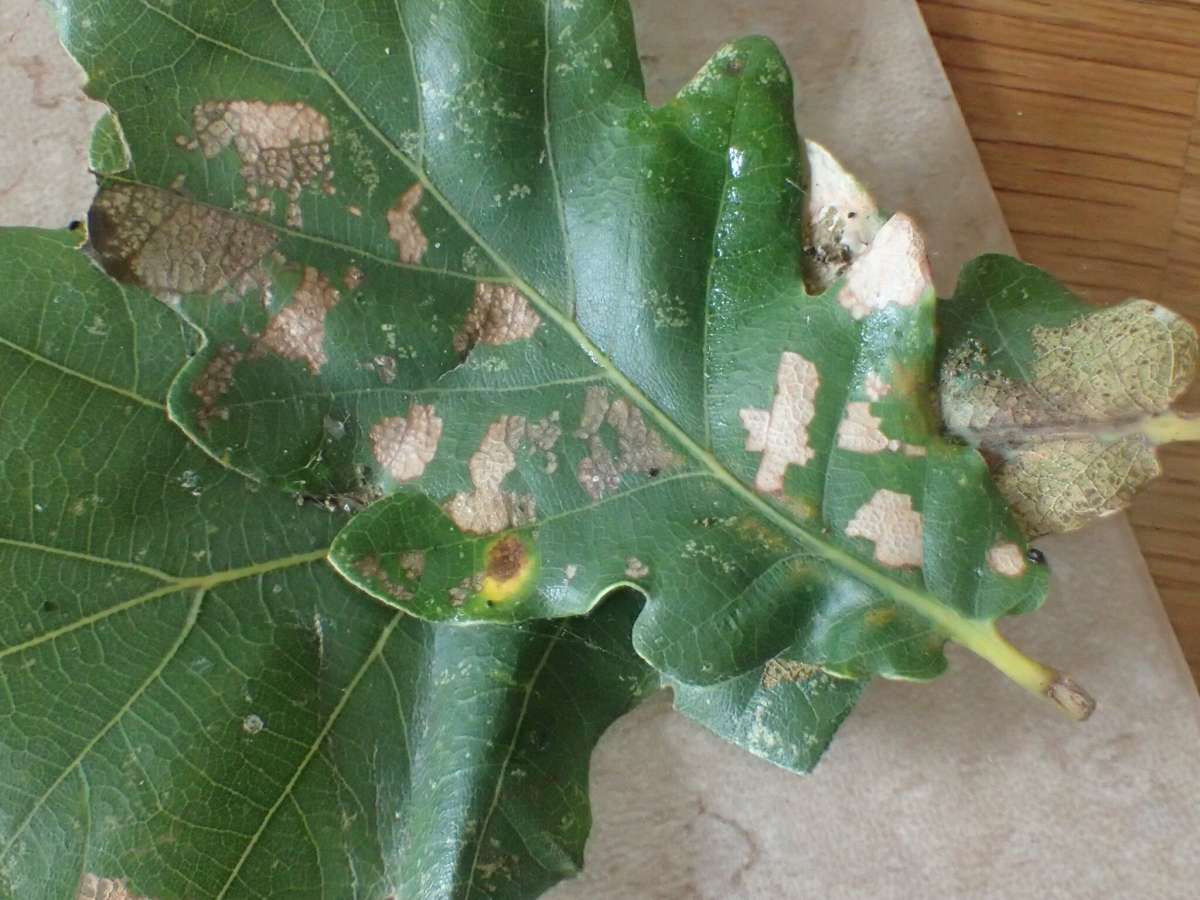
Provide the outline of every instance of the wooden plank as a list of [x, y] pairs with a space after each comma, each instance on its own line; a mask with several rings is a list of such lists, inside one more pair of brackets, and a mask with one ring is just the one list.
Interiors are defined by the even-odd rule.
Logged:
[[[1197, 322], [1200, 318], [1200, 3], [1170, 0], [922, 0], [920, 5], [1021, 255], [1053, 272], [1089, 299], [1106, 304], [1134, 294], [1158, 299]], [[1166, 447], [1162, 455], [1165, 474], [1134, 503], [1131, 518], [1151, 572], [1193, 672], [1200, 682], [1200, 445]], [[1184, 402], [1200, 410], [1200, 388], [1193, 388]]]

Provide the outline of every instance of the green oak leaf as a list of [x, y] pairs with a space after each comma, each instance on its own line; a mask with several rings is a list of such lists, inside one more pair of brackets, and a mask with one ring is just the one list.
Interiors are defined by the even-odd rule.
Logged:
[[0, 570], [4, 575], [0, 627], [0, 896], [27, 898], [161, 897], [528, 898], [579, 869], [589, 824], [587, 761], [601, 732], [657, 682], [629, 647], [640, 599], [628, 594], [584, 617], [510, 628], [434, 626], [362, 597], [327, 564], [328, 546], [346, 517], [261, 487], [211, 461], [165, 418], [167, 387], [199, 336], [170, 310], [142, 292], [115, 285], [77, 249], [71, 233], [0, 230]]
[[[219, 461], [259, 479], [357, 513], [338, 535], [331, 559], [345, 577], [385, 602], [432, 621], [511, 623], [585, 614], [616, 586], [635, 586], [647, 599], [633, 629], [634, 647], [669, 681], [698, 688], [720, 685], [792, 660], [840, 677], [931, 678], [945, 669], [944, 642], [953, 638], [1076, 715], [1091, 707], [1065, 677], [1018, 654], [996, 631], [998, 617], [1038, 606], [1048, 584], [975, 450], [942, 438], [934, 402], [935, 300], [919, 228], [905, 215], [850, 224], [857, 185], [796, 133], [790, 73], [771, 42], [752, 38], [723, 47], [673, 101], [656, 110], [645, 103], [629, 8], [623, 0], [531, 0], [481, 3], [264, 0], [197, 4], [60, 0], [62, 38], [89, 74], [88, 90], [112, 108], [131, 164], [105, 176], [90, 217], [93, 248], [112, 276], [148, 288], [202, 328], [207, 342], [171, 388], [169, 415]], [[713, 726], [729, 735], [745, 733], [729, 719]]]
[[940, 395], [946, 430], [983, 451], [991, 461], [997, 483], [1028, 535], [1070, 531], [1125, 508], [1140, 487], [1160, 473], [1156, 447], [1171, 441], [1200, 439], [1200, 420], [1170, 408], [1194, 380], [1200, 348], [1195, 329], [1178, 315], [1150, 301], [1135, 299], [1107, 309], [1088, 306], [1045, 272], [1005, 256], [985, 256], [964, 269], [953, 299], [941, 306]]

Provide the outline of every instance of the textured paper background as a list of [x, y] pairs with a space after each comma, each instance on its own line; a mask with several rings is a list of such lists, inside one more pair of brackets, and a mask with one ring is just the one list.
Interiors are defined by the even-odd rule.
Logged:
[[[813, 777], [798, 779], [729, 747], [672, 712], [664, 694], [612, 727], [596, 752], [592, 777], [595, 823], [584, 876], [551, 892], [553, 900], [750, 900], [784, 898], [907, 900], [917, 897], [1186, 900], [1200, 881], [1200, 702], [1126, 523], [1119, 517], [1078, 536], [1042, 542], [1054, 568], [1056, 587], [1045, 611], [1005, 627], [1026, 650], [1076, 675], [1101, 701], [1093, 720], [1076, 726], [1011, 686], [979, 661], [955, 652], [951, 675], [930, 686], [877, 683], [872, 688]], [[659, 100], [680, 85], [727, 36], [764, 32], [779, 41], [797, 76], [797, 113], [804, 132], [826, 143], [866, 179], [886, 207], [913, 212], [927, 229], [940, 288], [947, 291], [961, 262], [982, 250], [1011, 250], [1013, 245], [912, 0], [761, 0], [719, 4], [711, 0], [642, 0], [636, 3], [650, 94]], [[85, 170], [86, 136], [99, 110], [82, 99], [78, 82], [34, 0], [3, 0], [0, 10], [0, 223], [60, 226], [84, 213], [93, 186]]]

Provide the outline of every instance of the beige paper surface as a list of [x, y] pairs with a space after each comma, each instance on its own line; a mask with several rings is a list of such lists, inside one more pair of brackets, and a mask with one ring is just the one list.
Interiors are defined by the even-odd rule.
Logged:
[[[1069, 671], [1097, 695], [1100, 709], [1086, 725], [1069, 723], [966, 654], [953, 653], [951, 674], [930, 686], [875, 683], [813, 777], [794, 777], [722, 743], [671, 711], [664, 694], [612, 727], [596, 752], [592, 779], [595, 825], [583, 877], [550, 892], [553, 900], [693, 900], [986, 898], [1186, 900], [1200, 882], [1200, 702], [1128, 528], [1120, 517], [1078, 536], [1041, 542], [1055, 570], [1055, 591], [1044, 611], [1005, 626], [1026, 650]], [[1011, 241], [916, 8], [909, 0], [744, 0], [639, 0], [639, 34], [651, 95], [659, 100], [680, 85], [726, 37], [764, 32], [780, 43], [796, 74], [798, 118], [806, 133], [830, 146], [870, 184], [885, 207], [913, 212], [927, 229], [940, 288], [947, 291], [961, 262], [983, 250], [1011, 250]], [[5, 0], [0, 8], [0, 224], [62, 225], [85, 211], [92, 184], [85, 171], [87, 133], [99, 110], [81, 100], [78, 83], [35, 0]]]

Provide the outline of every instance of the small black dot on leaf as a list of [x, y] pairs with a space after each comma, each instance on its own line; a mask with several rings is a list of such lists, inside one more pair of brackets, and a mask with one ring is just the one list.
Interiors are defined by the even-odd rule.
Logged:
[[653, 467], [648, 470], [647, 474], [652, 478], [657, 477], [662, 470], [656, 467]]
[[71, 219], [66, 228], [70, 231], [78, 231], [82, 226], [82, 222], [78, 219]]
[[41, 606], [42, 611], [48, 613], [55, 613], [59, 608], [58, 603], [47, 599]]
[[1045, 564], [1046, 560], [1045, 554], [1040, 549], [1030, 547], [1027, 552], [1026, 557], [1029, 562], [1035, 564], [1040, 565]]

